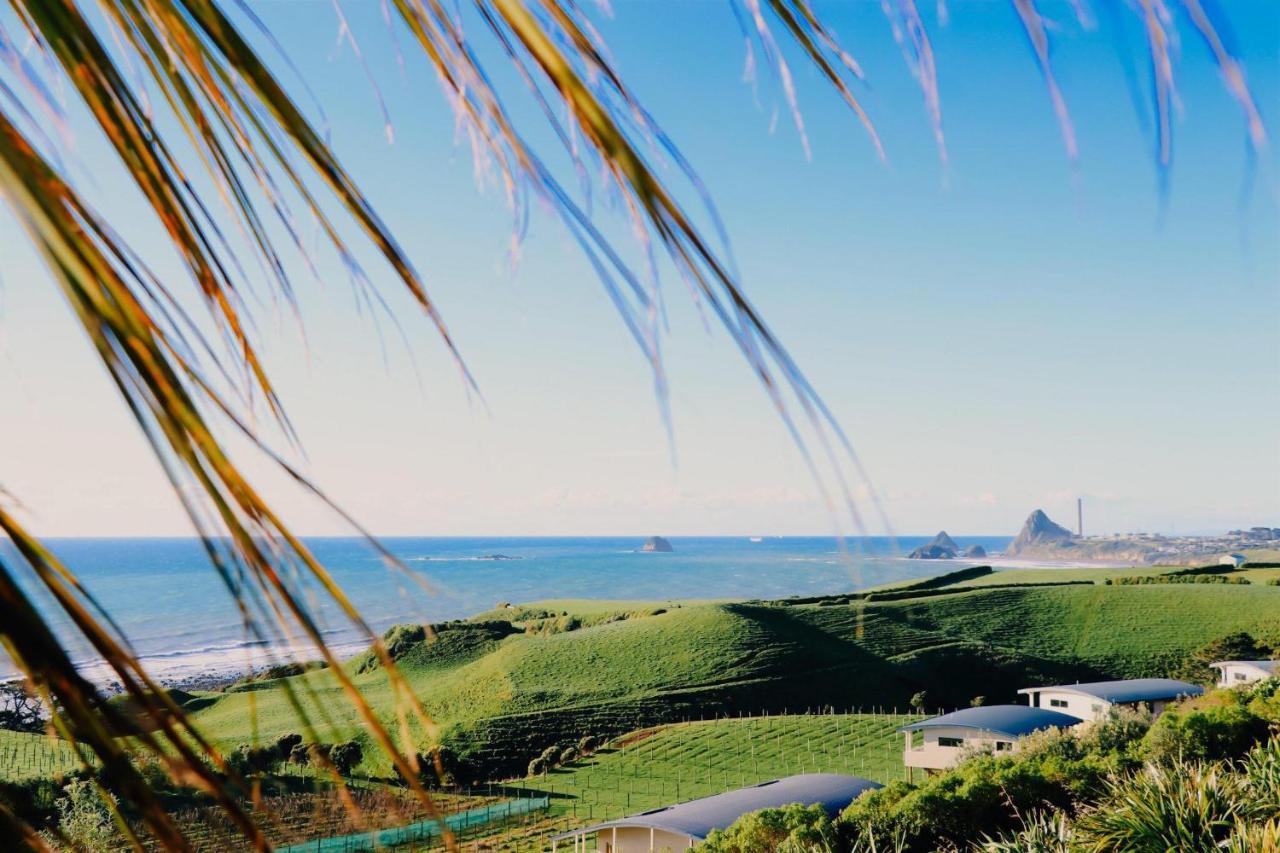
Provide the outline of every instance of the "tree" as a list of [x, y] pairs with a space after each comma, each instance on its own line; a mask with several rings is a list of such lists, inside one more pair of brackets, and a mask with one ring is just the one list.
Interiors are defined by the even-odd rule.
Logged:
[[924, 712], [927, 700], [927, 691], [921, 690], [914, 694], [911, 698], [909, 703], [911, 708], [920, 713]]
[[[350, 229], [381, 258], [455, 355], [466, 384], [474, 383], [416, 268], [321, 134], [243, 30], [258, 26], [247, 6], [227, 0], [62, 0], [9, 0], [28, 58], [4, 65], [0, 111], [0, 190], [166, 472], [229, 593], [243, 602], [254, 633], [313, 644], [378, 745], [407, 780], [417, 776], [324, 639], [297, 576], [315, 579], [375, 647], [406, 713], [428, 725], [428, 717], [368, 624], [227, 450], [222, 427], [241, 436], [312, 494], [325, 494], [270, 448], [257, 423], [273, 423], [290, 441], [297, 437], [259, 355], [251, 300], [241, 297], [255, 283], [290, 304], [297, 285], [281, 255], [292, 246], [311, 263], [289, 208], [298, 205], [351, 272], [362, 300], [377, 306], [380, 296], [359, 266]], [[476, 0], [465, 15], [444, 3], [397, 0], [388, 9], [416, 49], [432, 64], [459, 125], [505, 188], [516, 212], [544, 201], [589, 255], [665, 396], [659, 299], [616, 250], [548, 159], [554, 152], [576, 176], [603, 175], [647, 247], [663, 253], [732, 338], [796, 436], [807, 426], [814, 447], [849, 447], [821, 400], [745, 294], [730, 261], [678, 199], [703, 192], [694, 172], [614, 67], [583, 5], [560, 0]], [[106, 662], [141, 716], [172, 721], [136, 748], [163, 760], [174, 776], [208, 790], [255, 847], [266, 841], [219, 775], [222, 758], [155, 683], [68, 569], [1, 504], [0, 525], [18, 557], [0, 564], [0, 640], [57, 708], [59, 727], [102, 762], [105, 784], [125, 795], [157, 845], [181, 849], [186, 843], [147, 782], [116, 742], [130, 728], [108, 712], [18, 578], [27, 574]], [[770, 0], [733, 7], [755, 28], [747, 38], [775, 67], [801, 132], [792, 81], [774, 29], [833, 87], [883, 153], [874, 125], [852, 89], [862, 70], [804, 0]], [[60, 125], [62, 92], [79, 119], [96, 123], [121, 172], [141, 194], [150, 220], [111, 222], [68, 176], [51, 125]], [[1141, 13], [1155, 73], [1159, 168], [1170, 163], [1173, 22], [1149, 11]], [[1251, 144], [1261, 147], [1265, 134], [1239, 64], [1198, 3], [1186, 0], [1190, 21], [1213, 51], [1245, 115]], [[1016, 3], [1072, 159], [1075, 133], [1049, 63], [1050, 31], [1031, 1]], [[550, 126], [530, 126], [499, 92], [479, 57], [496, 51], [514, 65], [529, 103]], [[945, 146], [933, 59], [913, 62], [940, 149]], [[142, 232], [159, 224], [183, 274], [159, 278], [157, 252], [140, 251]], [[891, 13], [895, 30], [910, 29], [917, 54], [932, 57], [926, 28], [911, 2]], [[181, 308], [188, 294], [204, 304], [208, 316], [196, 323]], [[649, 163], [652, 150], [674, 163], [670, 181]], [[241, 256], [262, 262], [263, 281], [249, 281]]]
[[42, 732], [45, 728], [45, 718], [40, 700], [25, 689], [22, 684], [14, 682], [0, 684], [0, 729], [28, 733]]

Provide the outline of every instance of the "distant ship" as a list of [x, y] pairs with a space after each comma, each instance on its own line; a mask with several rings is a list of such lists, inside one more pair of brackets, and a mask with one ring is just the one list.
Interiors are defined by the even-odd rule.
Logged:
[[755, 536], [751, 537], [749, 541], [755, 543], [759, 543], [763, 541], [763, 537]]

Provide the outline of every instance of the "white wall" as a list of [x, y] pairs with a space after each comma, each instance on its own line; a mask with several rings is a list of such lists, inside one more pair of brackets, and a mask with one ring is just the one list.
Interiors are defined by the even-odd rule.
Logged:
[[[658, 830], [653, 831], [653, 847], [650, 846], [650, 832], [649, 828], [633, 827], [619, 827], [616, 831], [617, 847], [611, 846], [614, 840], [613, 829], [607, 829], [598, 833], [596, 849], [602, 853], [606, 851], [613, 853], [648, 853], [651, 849], [657, 853], [668, 851], [675, 853], [689, 849], [694, 842], [689, 836]], [[571, 844], [565, 849], [572, 850]]]
[[1218, 685], [1222, 687], [1230, 687], [1253, 683], [1265, 679], [1268, 675], [1264, 670], [1252, 665], [1240, 663], [1228, 663], [1219, 667], [1219, 678]]
[[[969, 728], [953, 727], [940, 727], [923, 730], [923, 743], [917, 747], [904, 746], [904, 764], [909, 767], [929, 769], [948, 769], [976, 751], [995, 751], [997, 742], [1010, 744], [1010, 752], [1017, 749], [1017, 739], [1003, 735], [998, 735]], [[940, 737], [962, 740], [961, 746], [944, 746], [939, 743]], [[907, 732], [904, 739], [909, 745], [911, 733]]]
[[1068, 691], [1046, 688], [1038, 691], [1039, 699], [1038, 703], [1034, 701], [1036, 694], [1027, 694], [1031, 700], [1030, 704], [1045, 709], [1074, 716], [1082, 720], [1092, 721], [1106, 718], [1110, 709], [1110, 703], [1098, 698]]

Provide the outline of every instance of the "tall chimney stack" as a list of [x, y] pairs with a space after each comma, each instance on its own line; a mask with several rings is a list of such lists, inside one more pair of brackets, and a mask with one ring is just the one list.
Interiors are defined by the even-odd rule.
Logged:
[[1083, 538], [1083, 523], [1082, 502], [1082, 498], [1077, 497], [1077, 504], [1078, 528], [1078, 535]]

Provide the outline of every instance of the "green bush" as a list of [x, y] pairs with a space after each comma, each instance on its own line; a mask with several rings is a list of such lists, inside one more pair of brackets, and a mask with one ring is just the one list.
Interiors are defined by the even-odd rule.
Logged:
[[1227, 660], [1252, 660], [1270, 658], [1272, 649], [1246, 632], [1237, 632], [1217, 639], [1188, 655], [1181, 666], [1174, 673], [1174, 677], [1201, 684], [1213, 684], [1217, 679], [1219, 673], [1210, 666], [1212, 662]]
[[744, 815], [724, 830], [713, 830], [696, 849], [705, 853], [821, 853], [837, 849], [838, 837], [836, 830], [824, 809], [817, 805], [792, 804], [779, 808], [772, 808]]
[[275, 742], [275, 749], [280, 760], [287, 760], [295, 746], [302, 743], [303, 738], [300, 734], [294, 733], [287, 733], [278, 737]]
[[240, 744], [227, 758], [230, 768], [241, 775], [245, 775], [268, 772], [282, 759], [275, 745], [263, 747], [254, 747], [247, 744]]
[[571, 763], [576, 760], [578, 756], [577, 748], [570, 746], [564, 749], [559, 756], [559, 763], [562, 765], [566, 765]]
[[1247, 585], [1252, 584], [1248, 578], [1223, 574], [1175, 574], [1125, 576], [1105, 579], [1104, 584], [1109, 585], [1139, 585], [1162, 584], [1200, 583]]
[[584, 735], [579, 741], [577, 747], [579, 753], [584, 755], [595, 752], [599, 746], [599, 740], [593, 735]]
[[341, 775], [349, 775], [352, 769], [363, 760], [363, 750], [360, 744], [354, 740], [335, 745], [330, 752], [330, 760]]
[[311, 757], [310, 745], [300, 742], [292, 746], [288, 760], [291, 763], [302, 765], [306, 765], [310, 763]]
[[1173, 707], [1159, 717], [1143, 739], [1142, 753], [1152, 761], [1168, 763], [1176, 761], [1212, 761], [1241, 757], [1256, 744], [1266, 739], [1268, 732], [1267, 722], [1248, 709], [1243, 696], [1227, 691], [1218, 691], [1212, 698], [1218, 705]]
[[1111, 781], [1099, 804], [1085, 812], [1077, 822], [1077, 829], [1086, 845], [1099, 850], [1136, 851], [1214, 851], [1230, 838], [1241, 817], [1243, 786], [1239, 777], [1216, 764], [1180, 764], [1173, 765], [1151, 764], [1134, 774]]
[[119, 835], [110, 808], [94, 785], [86, 780], [74, 780], [65, 787], [63, 797], [58, 800], [58, 829], [74, 849], [93, 850], [113, 849], [122, 844], [123, 840]]
[[1068, 817], [1061, 812], [1036, 811], [1024, 820], [1020, 828], [995, 838], [984, 835], [982, 841], [974, 846], [974, 850], [983, 853], [1075, 853], [1079, 848], [1075, 843], [1076, 833]]

